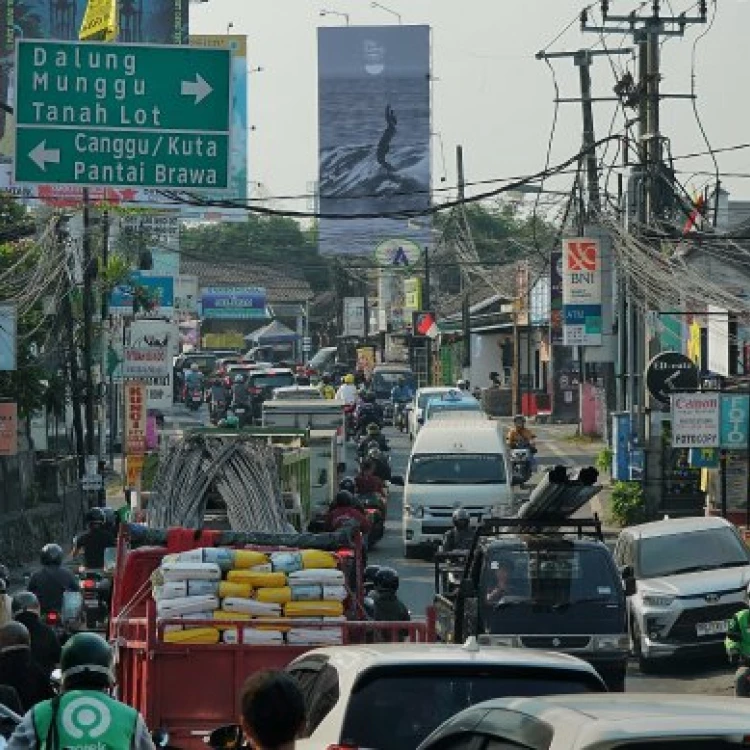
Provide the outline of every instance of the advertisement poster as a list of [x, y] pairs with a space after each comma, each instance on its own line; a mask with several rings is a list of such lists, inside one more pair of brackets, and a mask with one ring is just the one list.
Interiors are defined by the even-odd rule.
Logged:
[[119, 373], [119, 379], [139, 380], [147, 385], [147, 408], [160, 411], [168, 410], [173, 404], [173, 359], [179, 352], [180, 337], [178, 324], [167, 320], [134, 320], [128, 328], [128, 345], [123, 352], [123, 360]]
[[720, 394], [721, 403], [720, 418], [720, 445], [721, 449], [738, 450], [748, 449], [748, 430], [750, 418], [750, 397], [746, 395], [736, 395]]
[[550, 254], [550, 344], [556, 346], [564, 344], [563, 287], [563, 271], [562, 264], [563, 256], [562, 252], [555, 251]]
[[399, 25], [378, 27], [359, 26], [318, 28], [319, 120], [319, 203], [321, 214], [368, 215], [360, 219], [321, 219], [319, 229], [320, 253], [330, 255], [371, 255], [381, 241], [397, 238], [411, 240], [423, 247], [429, 244], [430, 222], [427, 216], [410, 221], [405, 218], [382, 218], [378, 215], [406, 211], [422, 211], [430, 207], [431, 169], [430, 59], [430, 30], [428, 26]]
[[[231, 108], [232, 118], [231, 127], [230, 190], [214, 196], [220, 201], [232, 200], [244, 203], [247, 198], [248, 172], [248, 84], [247, 37], [243, 35], [195, 35], [191, 34], [189, 40], [191, 46], [229, 49], [232, 54], [231, 79]], [[195, 219], [214, 220], [238, 215], [239, 220], [245, 220], [247, 215], [245, 210], [219, 207], [184, 206], [182, 210], [183, 218]], [[202, 198], [211, 200], [211, 193], [203, 193]]]
[[8, 457], [16, 455], [18, 450], [17, 439], [18, 422], [17, 407], [17, 403], [7, 402], [0, 402], [0, 456]]
[[261, 288], [240, 287], [236, 288], [210, 287], [202, 289], [201, 296], [202, 317], [207, 320], [233, 320], [264, 319], [268, 318], [266, 290]]
[[174, 311], [174, 278], [170, 276], [160, 276], [148, 271], [134, 271], [131, 276], [129, 282], [115, 287], [110, 298], [110, 312], [115, 315], [147, 315], [171, 317]]
[[343, 300], [343, 317], [344, 337], [349, 337], [364, 338], [366, 333], [365, 328], [365, 299], [362, 297], [345, 297]]
[[600, 246], [597, 240], [586, 238], [571, 238], [563, 241], [563, 294], [564, 316], [564, 341], [565, 345], [586, 346], [600, 346], [602, 342], [602, 303], [601, 258]]
[[[15, 43], [18, 38], [77, 41], [88, 2], [82, 0], [2, 0], [0, 18], [0, 99], [11, 107], [14, 101], [15, 57]], [[123, 43], [184, 44], [188, 39], [188, 0], [122, 0], [119, 4], [119, 32], [117, 41]], [[155, 192], [136, 189], [117, 190], [103, 189], [90, 191], [92, 201], [106, 200], [117, 203], [133, 201], [141, 208], [148, 203], [157, 205], [164, 202]], [[46, 185], [39, 185], [31, 189], [31, 195], [46, 204], [60, 207], [73, 201], [81, 203], [81, 189]], [[12, 162], [15, 146], [15, 130], [12, 115], [0, 109], [0, 165]], [[10, 183], [10, 172], [4, 169], [0, 172], [1, 186], [15, 192], [15, 186]]]
[[127, 455], [143, 455], [146, 451], [146, 436], [147, 402], [146, 385], [139, 382], [127, 382], [124, 387], [125, 411], [125, 451]]

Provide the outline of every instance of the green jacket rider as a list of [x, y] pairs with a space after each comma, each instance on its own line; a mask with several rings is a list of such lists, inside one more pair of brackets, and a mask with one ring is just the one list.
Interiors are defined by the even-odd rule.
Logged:
[[[725, 643], [725, 647], [731, 664], [738, 666], [735, 676], [735, 696], [740, 697], [750, 697], [750, 606], [735, 614], [729, 622]], [[750, 584], [746, 593], [746, 600], [750, 605]]]

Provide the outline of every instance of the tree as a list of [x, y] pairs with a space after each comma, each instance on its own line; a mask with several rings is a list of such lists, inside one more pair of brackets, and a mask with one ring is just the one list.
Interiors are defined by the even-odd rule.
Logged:
[[181, 240], [181, 252], [188, 258], [207, 260], [219, 265], [223, 263], [229, 265], [244, 264], [267, 265], [281, 271], [297, 272], [302, 271], [315, 292], [329, 288], [329, 262], [318, 254], [316, 225], [306, 228], [296, 221], [285, 217], [260, 217], [249, 213], [246, 222], [231, 222], [200, 225], [183, 229]]

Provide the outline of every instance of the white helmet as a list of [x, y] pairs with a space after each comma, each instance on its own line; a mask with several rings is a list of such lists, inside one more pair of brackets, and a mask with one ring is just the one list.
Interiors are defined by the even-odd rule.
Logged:
[[456, 383], [456, 387], [462, 390], [467, 390], [469, 385], [467, 381], [464, 379], [459, 379]]

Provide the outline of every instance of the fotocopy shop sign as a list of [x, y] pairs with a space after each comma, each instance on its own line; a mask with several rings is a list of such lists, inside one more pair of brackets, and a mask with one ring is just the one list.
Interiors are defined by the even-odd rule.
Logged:
[[231, 59], [229, 50], [191, 47], [182, 45], [135, 45], [26, 40], [18, 40], [16, 50], [16, 151], [14, 165], [15, 182], [50, 183], [89, 186], [100, 185], [209, 190], [229, 188], [230, 79]]
[[147, 394], [145, 384], [140, 382], [129, 382], [124, 385], [125, 409], [125, 451], [127, 455], [141, 455], [146, 453]]
[[748, 448], [748, 433], [750, 417], [750, 397], [746, 395], [735, 395], [721, 394], [720, 398], [721, 408], [720, 431], [720, 448], [731, 450], [742, 450]]
[[568, 345], [589, 346], [600, 346], [602, 342], [602, 299], [600, 246], [598, 240], [587, 238], [571, 238], [563, 241], [563, 297], [564, 343]]
[[672, 444], [674, 448], [713, 448], [719, 446], [720, 405], [719, 394], [686, 394], [672, 396]]

